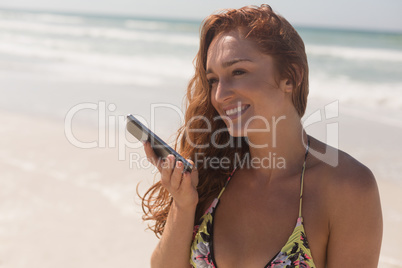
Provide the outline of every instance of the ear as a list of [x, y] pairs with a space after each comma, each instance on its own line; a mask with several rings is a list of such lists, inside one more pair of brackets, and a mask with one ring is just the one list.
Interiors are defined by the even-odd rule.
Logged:
[[294, 64], [292, 64], [293, 69], [295, 72], [294, 76], [295, 76], [296, 81], [295, 81], [291, 78], [286, 78], [281, 81], [281, 87], [285, 93], [292, 93], [294, 89], [294, 84], [297, 88], [298, 87], [300, 86], [303, 79], [303, 73], [300, 67]]
[[284, 86], [283, 84], [283, 89], [285, 93], [292, 93], [293, 89], [294, 89], [293, 80], [289, 78], [287, 78], [283, 80]]
[[294, 83], [293, 79], [289, 78], [285, 78], [280, 81], [280, 86], [281, 90], [285, 93], [289, 93], [291, 94], [294, 90]]

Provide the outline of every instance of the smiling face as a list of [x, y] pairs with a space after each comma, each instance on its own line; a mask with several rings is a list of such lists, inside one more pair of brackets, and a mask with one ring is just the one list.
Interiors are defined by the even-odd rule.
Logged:
[[288, 79], [278, 80], [275, 70], [274, 61], [271, 56], [261, 53], [257, 47], [252, 41], [245, 39], [239, 31], [232, 31], [227, 33], [223, 33], [215, 37], [208, 48], [206, 72], [211, 88], [211, 100], [212, 104], [217, 111], [223, 118], [228, 128], [229, 132], [232, 136], [248, 136], [251, 134], [246, 130], [265, 129], [269, 129], [272, 125], [272, 118], [276, 120], [281, 116], [286, 115], [290, 108], [295, 110], [291, 100], [292, 84]]

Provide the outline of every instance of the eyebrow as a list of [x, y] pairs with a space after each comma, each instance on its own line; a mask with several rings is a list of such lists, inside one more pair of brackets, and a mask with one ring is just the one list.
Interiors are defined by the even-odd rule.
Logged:
[[[225, 68], [229, 67], [239, 62], [245, 61], [252, 62], [252, 60], [244, 58], [235, 58], [235, 59], [225, 62], [222, 63], [222, 67]], [[206, 70], [206, 74], [212, 73], [212, 68], [211, 70], [210, 68]]]

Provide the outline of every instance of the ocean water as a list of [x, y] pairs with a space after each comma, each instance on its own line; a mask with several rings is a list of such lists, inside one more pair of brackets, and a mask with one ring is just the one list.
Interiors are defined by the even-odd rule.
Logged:
[[[193, 21], [72, 14], [24, 11], [0, 10], [0, 78], [18, 81], [46, 81], [76, 83], [83, 85], [101, 85], [122, 86], [130, 90], [147, 89], [155, 95], [164, 95], [168, 88], [175, 98], [181, 98], [185, 91], [185, 87], [194, 70], [192, 62], [197, 51], [200, 21]], [[304, 28], [295, 26], [305, 42], [310, 68], [310, 97], [337, 100], [352, 106], [379, 107], [396, 111], [402, 111], [402, 34], [391, 33], [329, 29]], [[8, 107], [13, 99], [18, 107], [18, 98], [0, 101], [0, 108]], [[52, 91], [63, 96], [63, 89], [53, 88]], [[79, 91], [85, 96], [85, 86]]]

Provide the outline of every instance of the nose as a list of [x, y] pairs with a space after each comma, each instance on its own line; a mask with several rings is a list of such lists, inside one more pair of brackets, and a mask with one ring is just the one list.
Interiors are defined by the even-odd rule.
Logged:
[[215, 94], [214, 93], [215, 100], [217, 103], [222, 104], [226, 102], [234, 95], [234, 92], [232, 86], [227, 81], [220, 79], [216, 87]]

